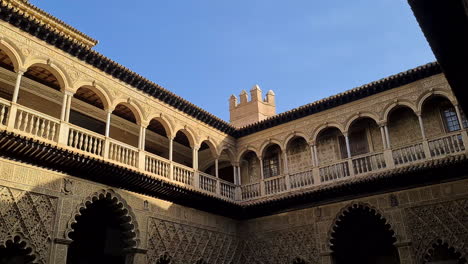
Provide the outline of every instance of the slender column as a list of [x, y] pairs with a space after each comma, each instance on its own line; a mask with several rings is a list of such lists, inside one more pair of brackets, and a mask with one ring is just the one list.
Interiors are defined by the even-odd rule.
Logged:
[[219, 178], [219, 160], [217, 159], [215, 159], [215, 174], [216, 178]]
[[238, 185], [241, 185], [242, 184], [241, 175], [241, 171], [240, 164], [237, 168], [238, 174], [237, 172], [238, 180]]
[[169, 152], [168, 154], [170, 162], [169, 171], [169, 179], [173, 180], [173, 138], [169, 138]]
[[384, 125], [385, 135], [386, 135], [387, 147], [389, 149], [391, 148], [391, 144], [389, 135], [388, 126], [389, 125]]
[[24, 73], [23, 71], [18, 71], [15, 85], [13, 95], [12, 101], [13, 103], [17, 103], [17, 101], [19, 93], [21, 81], [22, 77]]
[[192, 149], [193, 155], [192, 153], [193, 161], [193, 168], [194, 170], [198, 170], [198, 148], [194, 146]]
[[234, 165], [233, 166], [233, 174], [234, 184], [237, 185], [238, 185], [237, 171], [237, 167]]
[[460, 129], [462, 130], [464, 129], [463, 125], [463, 121], [460, 109], [458, 105], [454, 105], [454, 107], [456, 111], [457, 117], [459, 121]]
[[347, 157], [350, 158], [351, 158], [350, 144], [349, 141], [348, 133], [344, 133], [345, 140], [347, 153]]
[[424, 126], [423, 122], [422, 115], [421, 113], [417, 113], [417, 115], [418, 119], [421, 132], [422, 138], [424, 140], [426, 139], [426, 135], [425, 133]]
[[173, 159], [173, 138], [170, 138], [169, 141], [169, 154], [168, 152], [169, 160], [172, 161]]
[[263, 163], [263, 159], [260, 159], [260, 171], [261, 175], [260, 176], [262, 182], [264, 178]]
[[67, 102], [66, 106], [65, 115], [65, 121], [68, 122], [69, 122], [70, 113], [71, 107], [71, 100], [73, 96], [73, 94], [69, 92], [66, 91], [65, 94], [68, 94]]
[[144, 150], [145, 148], [146, 129], [146, 127], [142, 126], [140, 126], [139, 139], [139, 148], [140, 150]]
[[383, 125], [378, 126], [380, 127], [381, 136], [382, 138], [383, 148], [386, 149], [388, 148], [386, 140], [385, 131], [385, 130]]
[[106, 125], [105, 136], [109, 138], [110, 132], [111, 116], [112, 112], [110, 109], [107, 113], [106, 120]]
[[66, 119], [66, 110], [68, 102], [68, 97], [67, 93], [64, 93], [63, 99], [62, 103], [61, 114], [60, 120], [65, 121]]
[[317, 166], [316, 164], [315, 153], [314, 149], [315, 145], [313, 142], [312, 144], [310, 144], [311, 157], [312, 165], [313, 167]]
[[316, 166], [319, 166], [320, 162], [318, 158], [318, 156], [317, 145], [314, 145], [314, 154], [313, 154], [315, 158]]
[[282, 154], [283, 158], [284, 170], [284, 174], [288, 174], [289, 173], [289, 169], [287, 157], [287, 153], [285, 150]]

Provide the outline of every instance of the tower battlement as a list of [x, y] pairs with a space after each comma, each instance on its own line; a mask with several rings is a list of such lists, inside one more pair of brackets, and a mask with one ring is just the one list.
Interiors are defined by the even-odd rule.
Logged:
[[229, 100], [230, 120], [231, 124], [236, 127], [242, 127], [265, 119], [276, 114], [275, 95], [273, 91], [271, 90], [268, 91], [265, 98], [263, 98], [262, 91], [258, 85], [254, 85], [250, 91], [250, 96], [251, 100], [249, 102], [249, 97], [247, 91], [243, 90], [242, 91], [239, 96], [240, 102], [238, 102], [238, 98], [234, 95], [231, 95]]

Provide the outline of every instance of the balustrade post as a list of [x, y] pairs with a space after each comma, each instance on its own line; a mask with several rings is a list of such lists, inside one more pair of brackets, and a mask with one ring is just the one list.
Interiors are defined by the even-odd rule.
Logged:
[[200, 189], [200, 175], [198, 171], [199, 170], [194, 170], [194, 187], [198, 189]]
[[423, 149], [423, 150], [425, 154], [426, 159], [430, 159], [432, 156], [430, 150], [429, 144], [427, 139], [424, 139], [422, 143]]
[[391, 169], [395, 168], [395, 163], [393, 157], [393, 151], [390, 149], [385, 149], [383, 153], [385, 162], [386, 163], [386, 167], [387, 169]]
[[25, 72], [20, 70], [17, 72], [17, 76], [14, 89], [12, 100], [13, 103], [17, 103], [17, 101], [19, 93], [21, 82], [22, 77]]
[[320, 169], [318, 167], [314, 167], [312, 170], [313, 179], [314, 181], [314, 185], [318, 185], [321, 184], [320, 173]]
[[58, 141], [58, 144], [64, 146], [68, 146], [69, 132], [70, 129], [69, 124], [63, 121], [60, 122]]
[[349, 172], [350, 177], [353, 177], [355, 174], [354, 169], [353, 162], [351, 158], [348, 158], [347, 160]]
[[13, 103], [12, 101], [8, 116], [7, 124], [7, 128], [12, 129], [16, 128], [15, 127], [17, 113], [18, 107], [17, 103]]
[[110, 139], [107, 135], [105, 138], [104, 144], [103, 157], [105, 159], [109, 159], [109, 155], [110, 143]]

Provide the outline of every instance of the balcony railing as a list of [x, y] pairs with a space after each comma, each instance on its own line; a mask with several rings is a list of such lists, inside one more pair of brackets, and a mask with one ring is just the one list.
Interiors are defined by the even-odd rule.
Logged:
[[376, 152], [336, 161], [332, 163], [318, 166], [305, 168], [300, 171], [286, 173], [254, 183], [246, 184], [240, 186], [220, 179], [216, 177], [166, 159], [102, 135], [57, 119], [36, 111], [0, 98], [0, 129], [5, 129], [29, 137], [47, 142], [76, 152], [112, 162], [163, 180], [195, 189], [220, 198], [235, 201], [245, 201], [311, 187], [351, 177], [360, 177], [367, 174], [424, 161], [428, 159], [433, 159], [466, 152], [468, 137], [466, 130], [458, 131], [405, 146], [386, 150], [382, 152]]

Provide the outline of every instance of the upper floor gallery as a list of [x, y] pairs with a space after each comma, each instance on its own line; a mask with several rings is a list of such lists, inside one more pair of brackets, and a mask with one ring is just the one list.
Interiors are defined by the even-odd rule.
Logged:
[[[160, 179], [233, 202], [242, 202], [329, 184], [355, 177], [363, 177], [367, 175], [466, 152], [468, 123], [440, 69], [436, 63], [426, 65], [260, 121], [243, 128], [237, 129], [196, 107], [207, 118], [200, 118], [194, 113], [188, 113], [101, 70], [9, 24], [0, 22], [0, 129], [111, 163]], [[221, 124], [226, 130], [212, 125], [210, 118]], [[254, 92], [262, 100], [261, 92], [257, 86]], [[330, 104], [335, 103], [334, 107], [317, 107]], [[297, 116], [288, 120], [284, 116]], [[315, 107], [313, 112], [303, 113]], [[169, 98], [178, 97], [169, 93]], [[189, 102], [181, 102], [193, 107]], [[386, 87], [379, 90], [375, 87]]]

